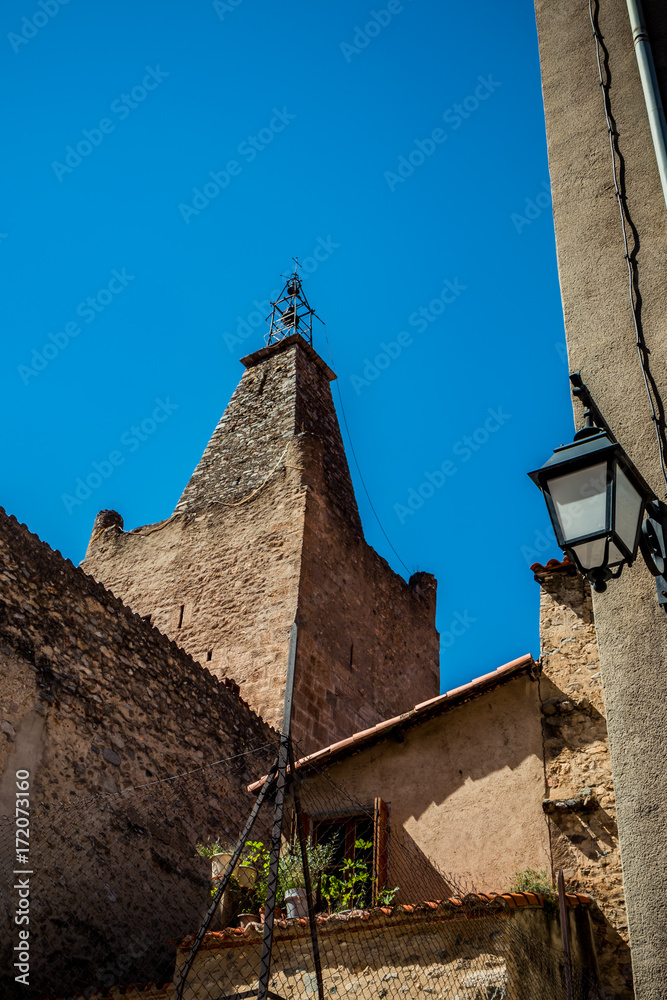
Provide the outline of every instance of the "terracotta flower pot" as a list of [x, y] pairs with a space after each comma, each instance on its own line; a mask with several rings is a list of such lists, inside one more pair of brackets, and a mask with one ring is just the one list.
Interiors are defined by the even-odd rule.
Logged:
[[260, 919], [258, 914], [244, 913], [238, 914], [239, 925], [244, 928], [251, 923], [259, 923]]

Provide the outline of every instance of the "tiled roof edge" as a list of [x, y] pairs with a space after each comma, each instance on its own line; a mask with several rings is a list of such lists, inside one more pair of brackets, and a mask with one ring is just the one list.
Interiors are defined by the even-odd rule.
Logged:
[[[318, 914], [316, 918], [320, 934], [367, 929], [375, 924], [379, 927], [385, 926], [392, 920], [410, 918], [428, 918], [456, 919], [457, 915], [469, 919], [472, 911], [484, 913], [543, 908], [547, 900], [545, 895], [530, 892], [516, 893], [511, 892], [493, 893], [471, 893], [465, 896], [410, 904], [376, 907], [369, 910], [355, 910], [339, 914]], [[204, 936], [201, 947], [205, 950], [220, 948], [237, 947], [256, 942], [262, 935], [262, 924], [251, 923], [242, 928], [227, 928], [221, 931], [209, 932]], [[274, 926], [279, 940], [281, 930], [288, 939], [309, 935], [308, 919], [300, 918], [285, 918], [275, 922]], [[569, 908], [593, 906], [593, 899], [587, 895], [567, 893], [564, 898]], [[195, 934], [189, 934], [179, 942], [178, 948], [188, 951], [194, 940]]]
[[543, 583], [545, 578], [551, 575], [563, 575], [576, 576], [579, 572], [575, 564], [565, 555], [562, 560], [556, 559], [551, 559], [544, 565], [538, 562], [533, 563], [530, 568], [534, 575], [534, 580], [539, 583]]
[[[494, 670], [452, 690], [416, 705], [412, 710], [390, 719], [382, 721], [376, 725], [314, 752], [296, 761], [296, 769], [306, 769], [313, 766], [318, 762], [327, 762], [344, 756], [384, 738], [394, 729], [415, 725], [460, 704], [471, 697], [475, 697], [514, 677], [537, 668], [531, 654], [524, 655], [501, 666]], [[264, 783], [266, 775], [246, 787], [251, 792], [258, 791]]]

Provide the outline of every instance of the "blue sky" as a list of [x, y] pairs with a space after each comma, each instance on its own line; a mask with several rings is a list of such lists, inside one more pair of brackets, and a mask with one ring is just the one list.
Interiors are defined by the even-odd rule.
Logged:
[[[559, 553], [545, 538], [548, 520], [540, 494], [525, 476], [573, 433], [551, 211], [535, 25], [532, 0], [456, 4], [434, 0], [310, 2], [254, 0], [86, 4], [79, 0], [5, 0], [2, 13], [5, 154], [0, 167], [5, 198], [0, 225], [3, 283], [3, 506], [76, 563], [82, 558], [97, 510], [119, 509], [128, 528], [168, 517], [243, 371], [237, 359], [264, 343], [253, 300], [263, 305], [296, 254], [309, 270], [304, 289], [327, 327], [347, 420], [363, 477], [385, 531], [408, 570], [425, 569], [438, 576], [443, 688], [455, 686], [527, 651], [537, 656], [539, 591], [528, 564]], [[398, 572], [405, 572], [380, 531], [351, 462], [366, 537]], [[76, 483], [107, 463], [113, 451], [123, 458], [88, 498], [71, 504]], [[164, 418], [139, 440], [131, 428], [151, 419], [159, 400]], [[326, 343], [316, 330], [315, 347], [327, 358]]]

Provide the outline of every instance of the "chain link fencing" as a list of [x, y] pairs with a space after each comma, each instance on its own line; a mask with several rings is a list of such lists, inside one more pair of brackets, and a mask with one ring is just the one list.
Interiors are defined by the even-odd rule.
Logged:
[[[0, 991], [9, 1000], [119, 997], [170, 1000], [220, 1000], [224, 997], [257, 996], [263, 949], [266, 956], [267, 923], [274, 926], [267, 996], [317, 998], [320, 992], [330, 1000], [401, 1000], [415, 996], [430, 1000], [608, 1000], [596, 977], [594, 948], [584, 899], [568, 896], [568, 924], [572, 940], [571, 988], [563, 955], [557, 899], [528, 893], [494, 896], [476, 891], [474, 874], [444, 872], [422, 852], [405, 830], [391, 826], [391, 803], [357, 801], [342, 784], [333, 782], [324, 767], [297, 786], [287, 783], [274, 920], [266, 917], [268, 866], [275, 790], [269, 791], [230, 880], [195, 951], [193, 947], [254, 802], [245, 787], [270, 769], [278, 747], [263, 745], [184, 774], [76, 803], [49, 802], [46, 795], [31, 805], [28, 865], [18, 863], [14, 822], [5, 822], [0, 830], [2, 876], [3, 968]], [[313, 934], [297, 833], [301, 823], [312, 886]], [[29, 925], [20, 922], [24, 910], [20, 887], [28, 879]], [[16, 981], [24, 964], [30, 967], [26, 980]], [[28, 946], [18, 932], [29, 931]]]

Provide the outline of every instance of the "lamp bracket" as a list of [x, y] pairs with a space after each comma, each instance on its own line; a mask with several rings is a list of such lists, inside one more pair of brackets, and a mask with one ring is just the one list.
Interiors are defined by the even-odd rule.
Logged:
[[663, 606], [667, 611], [667, 505], [661, 501], [655, 500], [646, 504], [646, 518], [643, 523], [640, 540], [640, 547], [647, 566], [656, 580], [657, 597], [659, 605]]
[[594, 400], [590, 391], [583, 381], [579, 371], [570, 374], [569, 378], [572, 385], [573, 394], [577, 397], [590, 413], [596, 427], [604, 429], [614, 443], [617, 439]]

